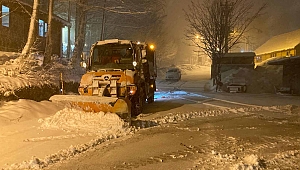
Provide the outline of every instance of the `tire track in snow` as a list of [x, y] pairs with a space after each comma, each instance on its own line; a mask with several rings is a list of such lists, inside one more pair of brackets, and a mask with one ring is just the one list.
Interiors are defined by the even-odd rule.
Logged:
[[231, 106], [229, 107], [216, 104], [208, 103], [209, 102], [219, 101], [220, 102], [227, 103], [240, 106], [253, 107], [261, 107], [258, 105], [254, 105], [248, 104], [226, 100], [215, 98], [211, 98], [204, 96], [202, 96], [208, 98], [206, 99], [201, 101], [192, 99], [188, 99], [187, 97], [179, 97], [180, 99], [192, 102], [206, 105], [214, 107], [217, 107], [223, 109], [228, 109], [233, 107]]

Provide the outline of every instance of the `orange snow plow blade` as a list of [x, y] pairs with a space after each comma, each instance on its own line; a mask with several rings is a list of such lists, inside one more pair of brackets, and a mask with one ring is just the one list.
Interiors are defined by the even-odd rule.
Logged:
[[50, 101], [59, 103], [63, 103], [68, 106], [74, 108], [79, 108], [84, 111], [89, 112], [99, 112], [101, 111], [107, 113], [107, 112], [114, 113], [118, 114], [122, 119], [128, 119], [128, 115], [130, 118], [131, 112], [131, 105], [129, 100], [116, 98], [112, 97], [87, 96], [78, 95], [55, 95], [49, 98]]

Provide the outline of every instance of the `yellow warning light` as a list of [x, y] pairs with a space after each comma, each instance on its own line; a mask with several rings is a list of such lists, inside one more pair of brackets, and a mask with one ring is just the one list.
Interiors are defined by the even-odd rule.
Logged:
[[154, 48], [154, 45], [150, 45], [150, 49], [153, 50], [154, 50], [155, 46]]

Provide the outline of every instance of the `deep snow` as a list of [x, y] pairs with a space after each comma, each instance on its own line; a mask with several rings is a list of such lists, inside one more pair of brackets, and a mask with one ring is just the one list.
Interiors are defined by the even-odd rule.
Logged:
[[[38, 129], [42, 130], [49, 129], [63, 130], [70, 135], [53, 136], [30, 138], [24, 140], [24, 142], [35, 142], [51, 140], [56, 140], [68, 138], [75, 138], [87, 136], [91, 136], [94, 138], [87, 143], [72, 145], [68, 148], [60, 150], [56, 153], [53, 153], [44, 157], [36, 157], [34, 156], [29, 160], [4, 166], [4, 169], [37, 169], [45, 167], [55, 163], [70, 159], [75, 156], [92, 149], [102, 143], [109, 140], [133, 134], [141, 129], [160, 126], [166, 124], [180, 122], [201, 117], [215, 117], [228, 114], [241, 114], [245, 115], [264, 110], [276, 112], [282, 110], [286, 110], [286, 113], [289, 114], [290, 106], [274, 106], [270, 107], [252, 107], [225, 109], [221, 109], [217, 110], [213, 109], [208, 109], [203, 111], [193, 112], [169, 113], [168, 115], [158, 116], [150, 120], [140, 121], [136, 121], [131, 128], [115, 114], [111, 113], [91, 113], [81, 112], [74, 109], [66, 108], [58, 111], [53, 115], [37, 119], [38, 115], [35, 118], [39, 123]], [[260, 168], [259, 163], [259, 158], [254, 155], [249, 155], [244, 158], [246, 160], [238, 164], [233, 165], [233, 169], [256, 169]], [[235, 159], [235, 155], [222, 155], [216, 151], [212, 151], [212, 156], [218, 159]], [[12, 106], [8, 104], [5, 106], [1, 106], [7, 110], [6, 115], [9, 116], [11, 110], [7, 109]], [[180, 91], [175, 93], [176, 96], [184, 93]], [[20, 105], [12, 107], [15, 111]], [[32, 104], [32, 101], [24, 101], [25, 103]], [[39, 101], [34, 104], [38, 105]], [[166, 95], [170, 95], [167, 92]]]
[[[88, 113], [69, 108], [65, 108], [61, 105], [47, 101], [37, 102], [29, 100], [18, 100], [20, 101], [0, 102], [0, 137], [5, 138], [12, 136], [5, 131], [11, 127], [19, 126], [17, 132], [30, 126], [33, 120], [37, 125], [31, 128], [44, 136], [33, 136], [23, 139], [23, 142], [56, 141], [67, 139], [75, 139], [79, 138], [90, 137], [91, 139], [87, 142], [88, 139], [82, 140], [52, 153], [38, 157], [34, 155], [27, 155], [24, 161], [14, 162], [13, 159], [7, 160], [8, 164], [6, 166], [0, 165], [1, 168], [8, 169], [37, 169], [49, 166], [49, 165], [66, 160], [92, 149], [106, 141], [134, 134], [141, 129], [152, 127], [157, 127], [171, 123], [184, 121], [200, 117], [213, 117], [230, 114], [251, 114], [248, 112], [256, 112], [265, 110], [270, 111], [286, 110], [287, 115], [292, 105], [263, 107], [258, 106], [241, 108], [219, 109], [212, 108], [200, 111], [191, 111], [171, 113], [160, 116], [156, 116], [150, 120], [144, 119], [134, 121], [131, 127], [122, 120], [114, 113]], [[18, 60], [7, 61], [2, 67], [5, 71], [0, 75], [0, 92], [13, 94], [15, 89], [30, 85], [37, 85], [58, 82], [60, 72], [66, 69], [64, 76], [66, 80], [78, 81], [80, 77], [70, 65], [65, 65], [58, 62], [51, 67], [50, 71], [46, 73], [42, 70], [38, 71], [29, 71], [25, 74], [21, 74], [16, 67]], [[192, 87], [199, 86], [198, 77], [201, 82], [205, 91], [213, 91], [213, 87], [209, 79], [201, 80], [201, 75], [207, 75], [210, 71], [209, 67], [201, 66], [187, 66], [185, 65], [180, 67], [183, 73], [187, 78], [181, 81], [169, 83], [174, 86], [173, 91], [165, 92], [160, 91], [156, 93], [156, 101], [161, 100], [178, 98], [182, 95], [186, 95], [192, 97], [207, 97], [194, 93], [190, 93], [177, 89], [179, 86]], [[261, 80], [262, 73], [258, 74], [259, 70], [250, 71], [243, 69], [227, 71], [223, 80], [226, 84], [226, 78], [233, 74], [252, 78], [248, 82], [251, 90], [251, 84], [257, 88], [252, 88], [253, 92], [261, 92], [260, 90], [265, 87], [265, 83], [256, 83], [268, 81], [268, 83], [278, 78], [276, 74], [264, 75], [264, 79]], [[259, 163], [260, 159], [257, 155], [246, 155], [242, 162], [232, 165], [232, 169], [257, 169], [261, 168]], [[212, 150], [212, 157], [219, 159], [235, 159], [235, 155], [230, 155], [222, 154], [217, 151]], [[21, 150], [21, 148], [16, 147], [14, 143], [10, 143], [10, 146], [2, 146], [2, 152], [8, 152], [11, 146]], [[279, 68], [264, 67], [263, 74], [267, 73], [265, 69], [272, 69], [267, 72], [273, 72]], [[8, 68], [15, 68], [11, 74], [7, 74]], [[50, 134], [54, 131], [60, 135], [56, 135]], [[285, 157], [285, 153], [282, 154], [277, 157]], [[292, 155], [299, 154], [296, 150]], [[5, 157], [5, 153], [0, 152], [1, 155]], [[170, 82], [164, 82], [166, 85]], [[163, 76], [159, 78], [163, 79]]]

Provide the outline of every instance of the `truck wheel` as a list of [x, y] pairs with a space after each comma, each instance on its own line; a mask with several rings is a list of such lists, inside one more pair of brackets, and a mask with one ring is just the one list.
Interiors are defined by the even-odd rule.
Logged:
[[155, 80], [153, 80], [150, 82], [153, 86], [154, 87], [150, 88], [150, 95], [152, 95], [148, 98], [147, 99], [147, 103], [153, 103], [154, 101], [154, 94], [156, 90], [156, 85]]
[[133, 117], [138, 116], [141, 112], [141, 108], [140, 110], [141, 107], [138, 101], [139, 101], [138, 96], [137, 94], [136, 97], [135, 95], [131, 101], [132, 105], [131, 106], [131, 112], [132, 112], [131, 116]]
[[132, 115], [133, 117], [137, 116], [142, 113], [141, 107], [136, 105], [133, 105], [132, 111]]
[[132, 116], [136, 116], [142, 113], [144, 104], [145, 102], [145, 92], [144, 94], [143, 89], [141, 89], [141, 91], [133, 97], [132, 104]]

